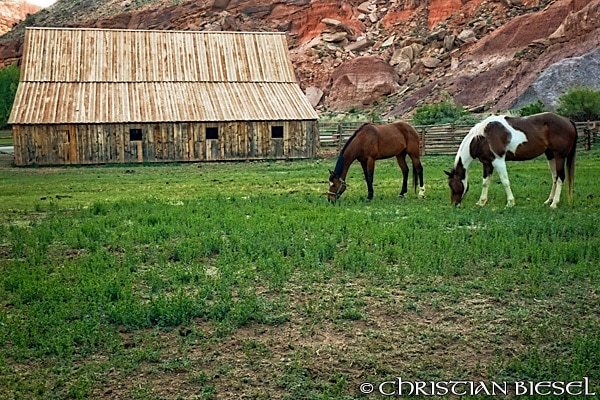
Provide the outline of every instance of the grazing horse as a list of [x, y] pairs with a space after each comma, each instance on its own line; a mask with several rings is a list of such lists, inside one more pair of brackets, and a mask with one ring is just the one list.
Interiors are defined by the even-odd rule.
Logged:
[[482, 207], [486, 203], [493, 170], [497, 170], [507, 196], [507, 207], [513, 206], [515, 202], [508, 178], [505, 161], [520, 161], [529, 160], [545, 154], [552, 174], [553, 182], [549, 198], [544, 204], [549, 204], [552, 209], [556, 208], [560, 200], [561, 190], [566, 176], [568, 183], [568, 199], [572, 200], [577, 132], [574, 123], [568, 119], [552, 113], [543, 113], [521, 118], [516, 118], [505, 116], [491, 116], [474, 126], [462, 141], [455, 159], [454, 168], [449, 172], [445, 171], [451, 191], [451, 202], [458, 206], [468, 190], [468, 171], [473, 159], [479, 159], [483, 166], [483, 188], [478, 204]]
[[406, 162], [406, 154], [410, 156], [413, 166], [413, 176], [415, 192], [418, 178], [420, 185], [419, 197], [424, 198], [423, 170], [420, 160], [420, 149], [418, 133], [412, 126], [404, 122], [397, 122], [385, 125], [363, 124], [348, 140], [341, 151], [334, 170], [330, 170], [328, 200], [334, 203], [346, 189], [347, 185], [345, 181], [347, 173], [351, 164], [358, 159], [363, 169], [368, 191], [367, 201], [373, 199], [373, 181], [375, 161], [381, 159], [396, 157], [398, 163], [403, 175], [403, 184], [399, 196], [403, 197], [407, 190], [407, 182], [409, 169]]

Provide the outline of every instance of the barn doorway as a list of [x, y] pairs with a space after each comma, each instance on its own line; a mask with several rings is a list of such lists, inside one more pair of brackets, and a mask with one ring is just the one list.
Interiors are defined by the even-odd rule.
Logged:
[[284, 155], [284, 127], [281, 125], [272, 125], [271, 127], [270, 150], [273, 155], [277, 158], [282, 158]]
[[219, 131], [218, 127], [207, 127], [205, 133], [205, 159], [208, 161], [215, 160], [219, 160], [219, 148], [218, 143], [219, 135]]

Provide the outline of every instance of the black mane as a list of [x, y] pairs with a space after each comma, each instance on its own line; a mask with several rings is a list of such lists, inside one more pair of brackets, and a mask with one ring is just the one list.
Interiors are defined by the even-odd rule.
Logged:
[[344, 154], [346, 150], [349, 145], [357, 135], [368, 123], [364, 123], [364, 124], [360, 126], [346, 142], [343, 147], [338, 158], [334, 171], [334, 174], [338, 177], [340, 177], [343, 170], [344, 161]]

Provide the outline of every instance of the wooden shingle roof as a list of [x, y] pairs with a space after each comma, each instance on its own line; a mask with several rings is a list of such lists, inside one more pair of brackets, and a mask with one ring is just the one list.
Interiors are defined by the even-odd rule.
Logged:
[[314, 120], [318, 117], [297, 84], [288, 53], [285, 34], [271, 33], [190, 32], [85, 29], [27, 28], [22, 68], [19, 86], [9, 123], [14, 124], [99, 123], [270, 120]]

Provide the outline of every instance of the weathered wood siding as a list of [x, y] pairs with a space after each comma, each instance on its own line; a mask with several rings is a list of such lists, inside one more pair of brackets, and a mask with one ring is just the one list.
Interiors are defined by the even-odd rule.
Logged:
[[296, 83], [239, 83], [217, 82], [213, 83], [199, 82], [86, 83], [57, 82], [52, 84], [43, 82], [20, 82], [10, 119], [10, 124], [63, 124], [152, 122], [269, 120], [301, 120], [318, 119], [317, 115]]
[[288, 52], [285, 35], [280, 33], [188, 32], [84, 29], [27, 28], [25, 38], [22, 72], [9, 124], [95, 124], [140, 122], [316, 120], [318, 116], [298, 86]]
[[[13, 125], [15, 148], [15, 164], [19, 166], [32, 165], [53, 165], [158, 162], [189, 162], [229, 160], [288, 159], [307, 158], [316, 156], [318, 141], [318, 129], [316, 121], [282, 121], [274, 122], [161, 123], [143, 124], [75, 124], [53, 125]], [[218, 128], [218, 139], [206, 139], [206, 127]], [[283, 130], [283, 138], [272, 138], [272, 126], [281, 126]], [[141, 140], [131, 140], [131, 129], [140, 129], [142, 134]]]
[[252, 82], [279, 82], [296, 83], [296, 78], [288, 53], [285, 34], [264, 32], [218, 32], [127, 30], [48, 28], [32, 28], [27, 28], [23, 65], [22, 80], [34, 82]]
[[[317, 115], [297, 83], [289, 55], [284, 33], [189, 32], [53, 28], [26, 28], [22, 71], [9, 122], [14, 128], [16, 165], [38, 164], [47, 165], [133, 162], [237, 160], [313, 157], [318, 144]], [[270, 138], [273, 125], [284, 126], [284, 138]], [[206, 126], [219, 129], [219, 140], [205, 138]], [[130, 129], [136, 129], [142, 140], [131, 140]]]

